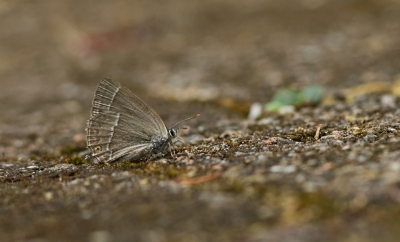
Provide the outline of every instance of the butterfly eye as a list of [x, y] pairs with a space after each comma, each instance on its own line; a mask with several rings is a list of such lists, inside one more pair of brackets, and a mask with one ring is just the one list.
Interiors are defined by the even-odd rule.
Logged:
[[173, 137], [176, 137], [177, 133], [175, 129], [170, 129], [169, 131], [169, 135]]

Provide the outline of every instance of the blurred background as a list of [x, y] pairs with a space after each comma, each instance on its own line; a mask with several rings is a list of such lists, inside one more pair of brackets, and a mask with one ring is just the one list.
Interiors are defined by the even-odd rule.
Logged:
[[[161, 241], [165, 237], [170, 241], [254, 241], [344, 241], [348, 242], [399, 241], [399, 125], [397, 108], [400, 92], [400, 0], [203, 0], [128, 1], [80, 0], [59, 1], [49, 0], [0, 1], [0, 236], [4, 241], [105, 241]], [[134, 163], [123, 162], [108, 166], [82, 165], [75, 155], [86, 148], [85, 129], [96, 87], [103, 77], [110, 77], [130, 89], [158, 112], [168, 126], [200, 112], [200, 117], [184, 124], [191, 127], [183, 137], [190, 142], [196, 138], [201, 141], [192, 147], [195, 155], [186, 154], [172, 164], [163, 159], [158, 162]], [[317, 84], [324, 91], [322, 108], [300, 110], [291, 116], [263, 114], [269, 122], [258, 122], [253, 133], [248, 116], [257, 102], [261, 111], [279, 90], [290, 88], [300, 90]], [[350, 105], [357, 93], [369, 94], [376, 91], [387, 93], [375, 99], [369, 97]], [[294, 144], [303, 133], [307, 139]], [[316, 140], [321, 127], [321, 140]], [[318, 126], [320, 121], [328, 126]]]
[[202, 123], [229, 118], [246, 118], [246, 111], [253, 102], [267, 103], [276, 90], [285, 87], [301, 87], [317, 83], [327, 90], [338, 91], [364, 83], [375, 82], [395, 82], [400, 69], [400, 1], [392, 0], [258, 0], [242, 1], [228, 0], [190, 1], [175, 0], [161, 1], [111, 1], [87, 0], [53, 1], [49, 0], [35, 1], [14, 0], [0, 2], [0, 136], [0, 152], [7, 154], [26, 154], [43, 151], [50, 152], [56, 147], [84, 139], [84, 132], [95, 88], [103, 76], [113, 78], [129, 88], [152, 106], [170, 125], [180, 119], [198, 113], [204, 114], [196, 122]]

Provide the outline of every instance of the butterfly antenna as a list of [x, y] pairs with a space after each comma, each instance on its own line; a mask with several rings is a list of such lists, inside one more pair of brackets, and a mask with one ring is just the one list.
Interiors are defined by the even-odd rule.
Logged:
[[193, 116], [180, 121], [173, 125], [171, 129], [172, 129], [182, 122], [197, 118], [198, 116], [199, 118], [200, 114], [197, 114]]

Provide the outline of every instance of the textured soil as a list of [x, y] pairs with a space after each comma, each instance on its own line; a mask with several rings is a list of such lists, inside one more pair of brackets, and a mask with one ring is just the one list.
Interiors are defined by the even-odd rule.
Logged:
[[[291, 242], [343, 241], [347, 242], [398, 241], [400, 231], [400, 2], [392, 0], [377, 0], [191, 1], [57, 1], [43, 0], [39, 1], [14, 1], [0, 4], [0, 241], [246, 241]], [[177, 157], [173, 158], [167, 150], [161, 157], [145, 162], [131, 163], [126, 161], [109, 164], [92, 164], [84, 159], [87, 153], [85, 131], [94, 92], [102, 77], [111, 77], [126, 86], [156, 110], [169, 127], [179, 120], [201, 113], [201, 117], [184, 123], [190, 128], [179, 132], [187, 143], [176, 148]], [[264, 106], [281, 88], [301, 88], [316, 84], [323, 88], [324, 92], [320, 105], [299, 105], [280, 113], [264, 112], [255, 118], [247, 118], [256, 102]]]

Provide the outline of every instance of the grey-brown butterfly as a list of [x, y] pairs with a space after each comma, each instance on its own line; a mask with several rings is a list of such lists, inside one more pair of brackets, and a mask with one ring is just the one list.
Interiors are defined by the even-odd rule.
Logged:
[[127, 88], [120, 85], [119, 83], [108, 78], [104, 78], [100, 83], [95, 93], [91, 111], [86, 130], [87, 136], [87, 146], [91, 152], [87, 159], [94, 158], [94, 163], [112, 162], [118, 160], [141, 161], [148, 159], [152, 154], [156, 154], [162, 152], [168, 147], [172, 148], [174, 138], [178, 138], [177, 133], [176, 125], [184, 121], [198, 117], [199, 114], [176, 123], [171, 129], [167, 129], [164, 123], [158, 114], [148, 105], [135, 95]]

